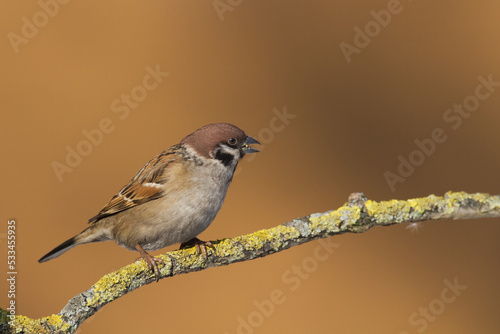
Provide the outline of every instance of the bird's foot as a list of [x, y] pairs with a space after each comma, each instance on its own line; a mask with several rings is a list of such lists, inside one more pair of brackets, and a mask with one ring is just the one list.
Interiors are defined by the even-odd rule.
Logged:
[[192, 247], [193, 245], [197, 248], [196, 249], [197, 254], [200, 254], [200, 248], [202, 253], [205, 260], [208, 258], [207, 253], [206, 247], [211, 247], [209, 248], [216, 249], [210, 241], [203, 241], [197, 238], [194, 238], [186, 242], [181, 243], [180, 248], [178, 249], [182, 249]]
[[141, 255], [141, 257], [137, 258], [136, 261], [140, 260], [142, 257], [147, 264], [150, 270], [150, 271], [154, 271], [155, 277], [155, 281], [158, 282], [160, 278], [158, 266], [157, 264], [165, 264], [164, 261], [159, 258], [155, 257], [154, 257], [148, 253], [138, 244], [134, 247], [138, 250]]

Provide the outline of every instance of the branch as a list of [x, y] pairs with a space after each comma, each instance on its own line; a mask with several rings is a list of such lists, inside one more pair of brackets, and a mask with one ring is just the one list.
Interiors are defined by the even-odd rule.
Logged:
[[[160, 268], [161, 279], [177, 275], [259, 258], [314, 240], [348, 232], [361, 233], [376, 225], [385, 226], [395, 224], [428, 220], [449, 219], [466, 219], [500, 217], [500, 196], [491, 196], [487, 194], [468, 194], [464, 192], [448, 192], [442, 197], [431, 195], [427, 197], [405, 200], [396, 200], [377, 202], [366, 199], [362, 193], [352, 193], [345, 205], [334, 211], [312, 214], [306, 217], [298, 218], [270, 229], [261, 230], [247, 235], [212, 242], [214, 249], [210, 249], [207, 261], [197, 254], [195, 248], [173, 251], [159, 256], [166, 264]], [[8, 311], [0, 309], [0, 332], [4, 333], [10, 331], [18, 333], [74, 333], [81, 324], [105, 305], [138, 288], [155, 281], [145, 262], [141, 260], [104, 276], [90, 288], [71, 299], [59, 314], [37, 319], [16, 315], [13, 320], [9, 318]]]

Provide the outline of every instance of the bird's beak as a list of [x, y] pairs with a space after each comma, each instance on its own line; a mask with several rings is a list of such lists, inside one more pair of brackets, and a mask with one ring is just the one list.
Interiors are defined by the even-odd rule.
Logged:
[[245, 154], [248, 153], [255, 153], [260, 151], [248, 145], [255, 144], [260, 144], [257, 140], [249, 136], [247, 136], [247, 138], [243, 144], [241, 149], [242, 149]]

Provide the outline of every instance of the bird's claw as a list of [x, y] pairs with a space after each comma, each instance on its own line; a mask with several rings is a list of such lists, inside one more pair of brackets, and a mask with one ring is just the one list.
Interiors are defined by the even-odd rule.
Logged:
[[136, 261], [138, 261], [142, 259], [146, 262], [150, 271], [154, 271], [155, 277], [155, 281], [158, 282], [160, 278], [159, 270], [158, 268], [158, 264], [166, 265], [162, 259], [155, 257], [144, 251], [140, 245], [137, 245], [136, 248], [142, 256], [136, 259]]
[[146, 260], [147, 263], [150, 270], [150, 271], [154, 271], [155, 277], [155, 281], [158, 282], [160, 278], [159, 272], [158, 265], [159, 264], [165, 265], [164, 261], [159, 258], [151, 256], [151, 259]]
[[181, 249], [192, 247], [194, 245], [196, 249], [197, 254], [200, 254], [200, 249], [205, 261], [208, 257], [206, 247], [211, 247], [209, 248], [215, 249], [214, 245], [209, 241], [203, 241], [197, 238], [194, 238], [186, 242], [181, 243], [180, 248]]

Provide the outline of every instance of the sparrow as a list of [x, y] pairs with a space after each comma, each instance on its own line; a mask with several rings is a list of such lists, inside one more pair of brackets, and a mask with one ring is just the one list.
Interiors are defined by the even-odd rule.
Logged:
[[213, 246], [209, 243], [195, 238], [210, 225], [221, 208], [238, 162], [248, 153], [254, 153], [259, 151], [248, 145], [260, 143], [232, 124], [224, 123], [216, 123], [204, 126], [182, 139], [180, 143], [165, 150], [153, 158], [137, 172], [130, 182], [121, 189], [98, 214], [89, 220], [90, 225], [80, 233], [64, 242], [42, 257], [38, 262], [42, 263], [55, 258], [77, 245], [89, 243], [113, 240], [119, 245], [127, 249], [139, 252], [158, 282], [159, 278], [158, 263], [163, 264], [162, 260], [152, 256], [147, 252], [161, 249], [174, 244], [181, 243], [181, 248], [194, 244], [199, 254], [200, 247], [206, 259], [206, 246]]

